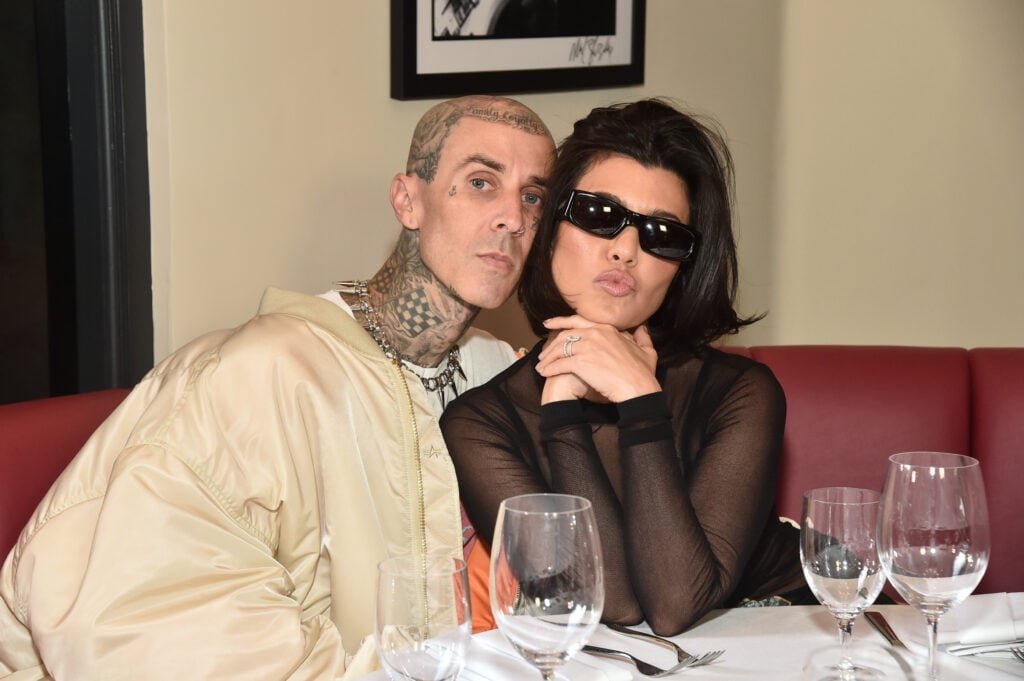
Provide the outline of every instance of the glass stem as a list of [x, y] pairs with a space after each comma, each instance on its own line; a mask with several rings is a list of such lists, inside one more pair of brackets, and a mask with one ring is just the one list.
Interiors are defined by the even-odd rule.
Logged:
[[848, 646], [852, 636], [852, 629], [854, 618], [847, 618], [839, 617], [837, 619], [839, 631], [839, 638], [841, 659], [839, 665], [839, 669], [848, 669], [852, 668], [853, 664], [848, 652]]
[[938, 679], [938, 672], [936, 666], [936, 658], [937, 628], [939, 619], [939, 615], [926, 615], [928, 626], [928, 679], [933, 680]]

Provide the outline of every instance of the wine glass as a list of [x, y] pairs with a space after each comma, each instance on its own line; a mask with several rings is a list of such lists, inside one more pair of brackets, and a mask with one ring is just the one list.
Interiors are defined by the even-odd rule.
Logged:
[[928, 676], [932, 679], [938, 678], [935, 655], [938, 621], [943, 614], [966, 598], [976, 587], [984, 575], [990, 553], [990, 533], [984, 487], [979, 463], [976, 459], [959, 454], [930, 452], [906, 452], [890, 455], [881, 501], [879, 552], [887, 576], [902, 597], [925, 615], [929, 626]]
[[846, 487], [830, 487], [810, 490], [804, 495], [801, 519], [800, 554], [805, 579], [814, 595], [836, 618], [839, 631], [839, 656], [819, 679], [850, 681], [884, 678], [884, 673], [875, 668], [857, 665], [850, 656], [848, 647], [854, 621], [859, 614], [876, 599], [884, 584], [884, 576], [877, 553], [876, 532], [879, 510], [879, 494], [871, 490]]
[[378, 655], [389, 678], [393, 681], [454, 681], [462, 669], [472, 632], [467, 566], [465, 561], [448, 554], [432, 553], [404, 555], [387, 559], [379, 563], [375, 639]]
[[506, 499], [500, 505], [492, 549], [490, 580], [491, 607], [498, 627], [513, 647], [548, 680], [556, 678], [554, 670], [581, 649], [599, 623], [604, 603], [603, 567], [599, 536], [590, 501], [581, 497], [556, 494], [529, 494]]

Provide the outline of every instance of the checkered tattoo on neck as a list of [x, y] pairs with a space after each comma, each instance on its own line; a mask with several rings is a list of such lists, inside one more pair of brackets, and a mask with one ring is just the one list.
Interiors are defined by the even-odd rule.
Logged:
[[426, 295], [422, 289], [414, 289], [388, 302], [389, 311], [394, 315], [402, 329], [411, 337], [415, 337], [429, 330], [435, 326], [442, 324], [445, 320], [434, 312]]
[[379, 290], [387, 292], [392, 290], [396, 280], [395, 275], [395, 270], [392, 268], [383, 268], [376, 274], [376, 280]]

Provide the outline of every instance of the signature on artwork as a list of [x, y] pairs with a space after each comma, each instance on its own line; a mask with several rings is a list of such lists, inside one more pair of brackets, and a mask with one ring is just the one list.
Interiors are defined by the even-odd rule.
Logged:
[[602, 37], [598, 36], [593, 36], [589, 37], [578, 37], [570, 47], [569, 62], [577, 62], [589, 66], [601, 61], [604, 57], [612, 55], [613, 47], [611, 43], [611, 36]]

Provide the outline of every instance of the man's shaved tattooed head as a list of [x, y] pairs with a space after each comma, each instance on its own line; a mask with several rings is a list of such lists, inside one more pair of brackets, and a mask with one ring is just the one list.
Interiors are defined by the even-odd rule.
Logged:
[[490, 96], [469, 96], [438, 103], [422, 116], [414, 131], [406, 168], [407, 174], [415, 174], [429, 184], [435, 177], [444, 144], [452, 130], [462, 117], [467, 116], [494, 123], [504, 124], [527, 133], [551, 137], [550, 132], [540, 118], [529, 108], [517, 101], [509, 98]]

